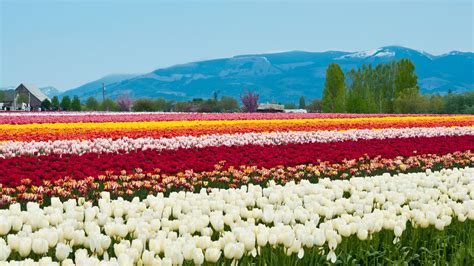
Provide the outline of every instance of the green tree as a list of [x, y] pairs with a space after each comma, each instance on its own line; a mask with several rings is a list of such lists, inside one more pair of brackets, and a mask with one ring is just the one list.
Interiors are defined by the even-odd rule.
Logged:
[[203, 101], [196, 104], [197, 111], [200, 112], [220, 112], [221, 110], [221, 108], [217, 101], [213, 99], [210, 99]]
[[307, 109], [309, 112], [313, 112], [318, 113], [322, 112], [322, 101], [318, 99], [316, 99], [312, 101], [311, 102], [307, 107]]
[[81, 111], [81, 105], [80, 100], [78, 96], [74, 96], [72, 101], [71, 104], [71, 110], [76, 111]]
[[292, 103], [286, 103], [285, 105], [284, 103], [284, 108], [287, 109], [297, 109], [297, 108], [296, 104]]
[[404, 90], [403, 94], [397, 97], [397, 98], [394, 102], [394, 111], [397, 113], [409, 114], [424, 113], [428, 112], [429, 104], [429, 100], [421, 95], [418, 88], [409, 88]]
[[58, 96], [54, 96], [52, 99], [51, 104], [52, 109], [56, 111], [57, 110], [59, 110], [60, 105]]
[[71, 100], [69, 96], [64, 96], [61, 101], [60, 106], [62, 110], [67, 111], [71, 109]]
[[474, 92], [466, 92], [468, 93], [458, 94], [452, 93], [447, 95], [445, 98], [444, 111], [445, 113], [456, 114], [454, 113], [459, 114], [464, 113], [471, 114], [474, 107]]
[[235, 112], [239, 110], [238, 102], [237, 99], [234, 98], [230, 96], [222, 96], [220, 101], [219, 104], [223, 112]]
[[174, 105], [174, 111], [179, 112], [190, 112], [192, 107], [190, 102], [176, 102]]
[[443, 113], [444, 105], [444, 100], [442, 96], [438, 95], [431, 95], [431, 97], [429, 97], [429, 102], [428, 111], [429, 113], [438, 114]]
[[119, 107], [117, 103], [113, 100], [109, 98], [106, 98], [100, 105], [100, 110], [103, 111], [118, 111], [119, 109]]
[[7, 94], [3, 91], [0, 91], [0, 102], [3, 102], [5, 99], [5, 94]]
[[323, 112], [344, 112], [345, 110], [344, 102], [345, 98], [345, 93], [344, 74], [338, 64], [333, 63], [328, 66], [326, 73], [326, 78], [322, 101]]
[[159, 99], [155, 99], [153, 104], [154, 106], [154, 110], [157, 111], [163, 112], [167, 112], [171, 111], [173, 103], [170, 101], [165, 100], [167, 99], [161, 98], [157, 98]]
[[99, 110], [99, 104], [97, 100], [92, 96], [91, 96], [87, 98], [86, 103], [86, 109], [88, 110], [95, 111]]
[[412, 89], [419, 90], [417, 83], [417, 76], [415, 72], [415, 67], [411, 60], [407, 59], [401, 59], [396, 63], [395, 86], [395, 96], [396, 98], [404, 94], [408, 90], [412, 90], [407, 93], [413, 93]]
[[155, 102], [151, 99], [147, 98], [143, 98], [141, 99], [137, 99], [133, 104], [133, 108], [132, 106], [133, 111], [138, 112], [148, 112], [157, 111], [157, 109], [155, 109]]
[[304, 96], [301, 96], [299, 100], [299, 109], [306, 109], [306, 104]]
[[49, 99], [46, 99], [42, 101], [41, 104], [41, 110], [50, 110], [51, 108], [51, 103]]

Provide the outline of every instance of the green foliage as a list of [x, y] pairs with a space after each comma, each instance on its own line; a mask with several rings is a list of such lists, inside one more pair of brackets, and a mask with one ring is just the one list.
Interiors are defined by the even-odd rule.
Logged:
[[85, 105], [87, 110], [91, 111], [95, 111], [99, 110], [99, 104], [97, 100], [93, 97], [92, 96], [88, 97], [86, 101], [86, 105]]
[[173, 104], [174, 103], [170, 101], [166, 101], [166, 100], [162, 98], [159, 98], [154, 100], [155, 111], [167, 112], [171, 111]]
[[426, 97], [429, 97], [429, 101], [428, 112], [434, 114], [439, 114], [443, 113], [444, 109], [444, 99], [442, 96], [438, 95], [433, 95], [429, 96]]
[[42, 101], [41, 104], [41, 110], [50, 110], [51, 108], [51, 102], [48, 100], [50, 99], [46, 99]]
[[54, 96], [52, 99], [51, 104], [52, 109], [54, 110], [58, 110], [60, 106], [59, 100], [58, 96]]
[[171, 111], [173, 103], [162, 98], [155, 99], [145, 98], [140, 98], [142, 99], [138, 99], [133, 103], [132, 110], [138, 112], [155, 112], [153, 111], [167, 112]]
[[299, 109], [306, 109], [306, 104], [304, 96], [301, 96], [299, 100]]
[[74, 96], [71, 104], [71, 110], [74, 111], [81, 111], [81, 105], [80, 100], [78, 96]]
[[[407, 59], [402, 59], [399, 61], [395, 61], [385, 64], [378, 64], [375, 68], [370, 65], [364, 65], [357, 69], [353, 69], [347, 73], [346, 110], [352, 113], [384, 113], [403, 112], [417, 113], [426, 112], [441, 112], [439, 98], [435, 98], [431, 99], [421, 96], [417, 84], [417, 76], [415, 72], [415, 67], [411, 61]], [[415, 104], [419, 104], [418, 108]]]
[[322, 103], [323, 111], [326, 112], [345, 112], [345, 93], [344, 74], [342, 70], [338, 64], [332, 63], [327, 68], [325, 85], [323, 93]]
[[138, 112], [147, 112], [156, 111], [155, 107], [154, 102], [152, 99], [144, 98], [143, 99], [139, 99], [134, 102], [132, 107], [133, 111]]
[[297, 109], [297, 108], [296, 104], [292, 103], [286, 103], [285, 105], [284, 103], [284, 108], [287, 109]]
[[234, 98], [230, 96], [222, 96], [220, 101], [219, 104], [220, 108], [222, 112], [235, 112], [239, 111], [238, 101]]
[[310, 112], [322, 112], [322, 101], [318, 99], [314, 99], [307, 107], [307, 110]]
[[467, 92], [463, 94], [448, 94], [445, 98], [444, 111], [445, 113], [468, 114], [474, 114], [474, 92]]
[[67, 111], [71, 109], [71, 100], [69, 96], [64, 96], [61, 101], [60, 106], [62, 110]]
[[425, 97], [419, 94], [418, 88], [409, 88], [404, 90], [404, 92], [398, 96], [394, 102], [394, 109], [395, 113], [407, 113], [411, 114], [420, 113], [427, 113], [429, 106], [429, 100]]
[[402, 96], [406, 90], [416, 88], [418, 91], [417, 80], [417, 76], [415, 72], [415, 67], [411, 60], [407, 59], [401, 59], [396, 63], [395, 86], [395, 97]]
[[210, 99], [205, 100], [201, 98], [196, 98], [191, 101], [179, 102], [173, 103], [173, 110], [177, 112], [210, 112], [208, 113], [215, 112], [213, 113], [220, 112], [235, 112], [239, 111], [238, 101], [234, 98], [229, 96], [224, 96], [219, 100], [215, 100], [214, 97]]
[[117, 103], [113, 100], [109, 98], [106, 98], [100, 105], [100, 110], [103, 111], [118, 111], [119, 109], [119, 107]]
[[5, 92], [4, 91], [0, 91], [0, 102], [3, 102], [5, 99]]
[[173, 110], [177, 112], [189, 112], [191, 109], [192, 104], [189, 102], [176, 102], [174, 105]]

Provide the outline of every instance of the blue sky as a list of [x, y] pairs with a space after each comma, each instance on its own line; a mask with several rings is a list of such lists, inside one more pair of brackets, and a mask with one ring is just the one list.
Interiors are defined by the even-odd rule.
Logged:
[[75, 87], [108, 74], [125, 73], [146, 73], [158, 68], [186, 62], [244, 54], [293, 50], [321, 51], [330, 50], [354, 51], [371, 49], [388, 45], [401, 45], [441, 55], [452, 50], [473, 51], [473, 35], [474, 13], [472, 1], [405, 1], [252, 1], [88, 1], [44, 1], [0, 0], [0, 87], [11, 86], [21, 82], [32, 83], [42, 86], [54, 86], [62, 90]]

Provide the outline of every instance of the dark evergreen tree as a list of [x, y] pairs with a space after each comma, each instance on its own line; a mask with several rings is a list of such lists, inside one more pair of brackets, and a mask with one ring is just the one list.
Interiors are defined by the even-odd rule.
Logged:
[[51, 104], [51, 108], [56, 111], [57, 110], [59, 110], [60, 106], [60, 105], [59, 101], [58, 96], [54, 96], [52, 99]]
[[71, 104], [71, 110], [74, 111], [81, 111], [81, 105], [80, 100], [78, 96], [74, 96], [72, 101]]
[[71, 109], [71, 100], [69, 96], [64, 96], [61, 101], [60, 106], [62, 110], [67, 111]]
[[299, 100], [299, 109], [306, 109], [306, 104], [304, 96], [301, 96]]
[[51, 108], [51, 103], [49, 99], [46, 99], [42, 101], [41, 104], [41, 110], [50, 110]]

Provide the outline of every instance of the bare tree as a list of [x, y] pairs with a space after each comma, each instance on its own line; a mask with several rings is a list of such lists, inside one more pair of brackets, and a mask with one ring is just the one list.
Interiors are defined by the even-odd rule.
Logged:
[[131, 98], [130, 98], [128, 94], [123, 94], [117, 98], [117, 102], [120, 111], [130, 111], [133, 102]]
[[259, 96], [257, 93], [246, 90], [244, 93], [245, 94], [240, 95], [241, 100], [243, 105], [242, 110], [245, 112], [256, 112], [258, 105]]

